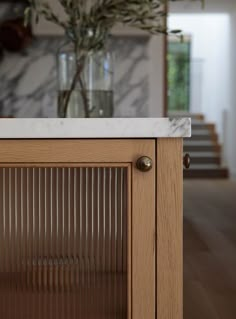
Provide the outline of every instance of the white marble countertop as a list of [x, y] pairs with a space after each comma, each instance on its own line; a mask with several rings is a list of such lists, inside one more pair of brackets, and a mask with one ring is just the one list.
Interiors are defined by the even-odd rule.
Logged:
[[191, 119], [187, 118], [170, 119], [166, 118], [117, 118], [95, 119], [41, 119], [0, 119], [0, 139], [33, 138], [156, 138], [171, 137], [175, 138], [182, 137], [191, 137]]

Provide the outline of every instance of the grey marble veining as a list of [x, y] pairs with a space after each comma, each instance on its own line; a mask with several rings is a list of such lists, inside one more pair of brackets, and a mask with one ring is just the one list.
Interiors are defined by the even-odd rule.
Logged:
[[[5, 116], [11, 115], [17, 117], [23, 118], [46, 117], [57, 117], [57, 84], [56, 55], [58, 48], [63, 44], [64, 39], [57, 37], [42, 37], [33, 40], [30, 46], [20, 53], [6, 53], [4, 58], [0, 64], [0, 115]], [[147, 107], [149, 100], [148, 65], [148, 38], [144, 37], [116, 37], [110, 41], [112, 50], [115, 54], [115, 74], [114, 97], [114, 117], [147, 117]]]
[[148, 50], [148, 38], [132, 37], [116, 37], [112, 42], [111, 46], [115, 54], [117, 63], [115, 69], [115, 116], [120, 117], [146, 117], [149, 99], [149, 82], [148, 65], [149, 61]]

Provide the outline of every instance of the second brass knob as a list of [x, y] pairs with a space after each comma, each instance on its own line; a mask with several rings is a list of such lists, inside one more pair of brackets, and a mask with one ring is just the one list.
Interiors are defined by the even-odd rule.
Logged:
[[185, 155], [183, 159], [183, 164], [186, 169], [189, 169], [191, 164], [191, 159], [189, 154], [188, 153], [186, 154]]

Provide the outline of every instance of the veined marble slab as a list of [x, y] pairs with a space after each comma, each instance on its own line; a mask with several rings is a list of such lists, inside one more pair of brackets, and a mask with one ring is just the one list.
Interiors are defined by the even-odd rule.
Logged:
[[[5, 116], [13, 116], [19, 118], [53, 118], [57, 117], [57, 77], [56, 58], [58, 49], [65, 43], [64, 37], [41, 37], [34, 39], [30, 45], [20, 53], [13, 53], [5, 52], [3, 60], [0, 63], [0, 115]], [[149, 77], [149, 56], [148, 49], [149, 37], [128, 37], [116, 36], [109, 41], [110, 51], [114, 53], [114, 117], [149, 117], [148, 106], [150, 102]]]
[[5, 139], [10, 138], [14, 139], [23, 138], [81, 138], [156, 138], [171, 137], [175, 138], [180, 137], [191, 137], [191, 119], [187, 118], [170, 119], [168, 118], [105, 118], [103, 119], [0, 119], [0, 139]]

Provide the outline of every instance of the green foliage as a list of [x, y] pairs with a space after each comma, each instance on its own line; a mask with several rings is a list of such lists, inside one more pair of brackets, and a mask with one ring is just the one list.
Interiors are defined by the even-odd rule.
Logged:
[[189, 94], [190, 60], [189, 43], [174, 42], [169, 44], [168, 57], [168, 111], [188, 111], [189, 107]]
[[[99, 48], [103, 46], [105, 42], [106, 36], [115, 25], [122, 24], [142, 30], [146, 31], [152, 34], [165, 33], [169, 32], [163, 22], [163, 18], [166, 14], [164, 6], [167, 0], [96, 0], [92, 1], [78, 0], [58, 0], [63, 8], [66, 16], [65, 21], [62, 21], [53, 11], [49, 4], [43, 0], [30, 0], [30, 5], [25, 11], [25, 23], [28, 23], [32, 16], [33, 13], [37, 22], [41, 16], [47, 20], [63, 28], [67, 34], [70, 34], [77, 47], [83, 46], [83, 44], [79, 42], [82, 37], [78, 34], [80, 30], [96, 30], [87, 45], [86, 50], [90, 49]], [[172, 33], [179, 33], [179, 30], [173, 30]]]

